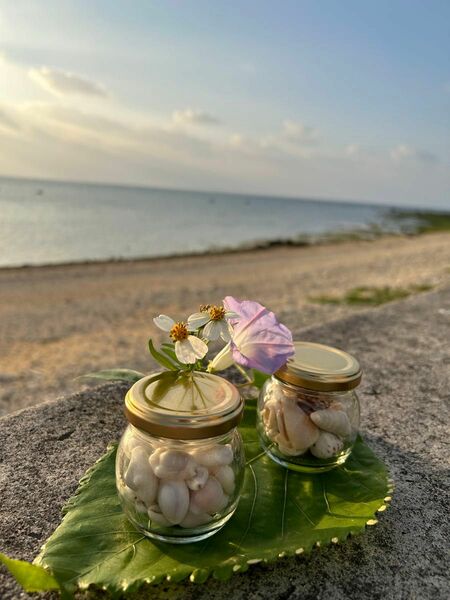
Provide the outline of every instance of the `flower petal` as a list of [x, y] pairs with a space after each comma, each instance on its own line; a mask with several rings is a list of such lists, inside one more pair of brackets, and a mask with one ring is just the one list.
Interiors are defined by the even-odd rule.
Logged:
[[187, 339], [175, 342], [175, 352], [179, 361], [185, 364], [194, 364], [198, 360], [204, 357], [208, 350], [207, 344], [197, 337], [189, 335]]
[[234, 362], [230, 344], [229, 342], [214, 358], [209, 364], [207, 369], [209, 373], [210, 372], [221, 371], [231, 366]]
[[161, 314], [157, 317], [154, 318], [153, 321], [157, 327], [166, 332], [170, 332], [175, 323], [175, 321], [171, 318], [166, 315]]
[[283, 324], [279, 323], [273, 312], [269, 311], [259, 303], [251, 301], [239, 301], [229, 295], [224, 300], [225, 307], [238, 313], [240, 317], [237, 321], [233, 322], [231, 334], [232, 338], [231, 346], [233, 357], [236, 363], [248, 368], [255, 368], [269, 374], [273, 373], [281, 367], [294, 352], [292, 337], [291, 333]]
[[230, 326], [225, 320], [219, 322], [220, 328], [220, 337], [223, 341], [228, 342], [231, 340]]
[[210, 315], [206, 312], [199, 312], [191, 315], [188, 318], [187, 325], [188, 323], [188, 329], [192, 331], [198, 329], [203, 326], [210, 321]]
[[234, 324], [239, 320], [240, 316], [239, 314], [233, 311], [229, 310], [228, 309], [225, 313], [225, 318], [228, 322], [229, 320], [231, 324]]
[[221, 333], [221, 321], [209, 321], [206, 325], [203, 331], [202, 335], [207, 339], [211, 341], [216, 341], [219, 337]]

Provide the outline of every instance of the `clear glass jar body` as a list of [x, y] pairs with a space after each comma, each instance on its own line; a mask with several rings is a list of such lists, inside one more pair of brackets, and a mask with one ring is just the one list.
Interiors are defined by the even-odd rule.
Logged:
[[116, 463], [116, 483], [123, 510], [131, 522], [149, 537], [173, 543], [187, 543], [204, 539], [219, 531], [232, 516], [237, 507], [243, 480], [245, 462], [242, 438], [236, 428], [221, 436], [196, 440], [177, 440], [155, 437], [130, 424], [125, 431], [118, 447]]
[[257, 427], [262, 447], [274, 461], [289, 469], [305, 472], [322, 472], [330, 470], [346, 461], [350, 454], [358, 433], [360, 416], [360, 410], [358, 398], [354, 390], [342, 391], [315, 391], [281, 381], [273, 376], [265, 382], [259, 397], [257, 415]]

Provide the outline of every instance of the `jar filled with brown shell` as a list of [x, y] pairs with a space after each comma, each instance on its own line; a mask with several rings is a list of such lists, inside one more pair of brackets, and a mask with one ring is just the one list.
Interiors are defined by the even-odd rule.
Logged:
[[359, 401], [355, 390], [361, 380], [361, 369], [356, 359], [344, 351], [325, 345], [306, 342], [296, 342], [294, 356], [264, 384], [258, 401], [257, 426], [261, 444], [268, 455], [276, 462], [289, 469], [311, 473], [328, 471], [344, 463], [350, 455], [358, 434], [360, 415]]

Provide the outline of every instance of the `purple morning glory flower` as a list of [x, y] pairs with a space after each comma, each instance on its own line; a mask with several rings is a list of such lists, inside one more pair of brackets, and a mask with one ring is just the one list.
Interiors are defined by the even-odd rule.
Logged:
[[247, 368], [253, 368], [269, 374], [273, 373], [286, 363], [287, 359], [294, 354], [294, 347], [291, 333], [283, 324], [279, 323], [275, 315], [257, 302], [245, 300], [239, 301], [231, 296], [227, 296], [222, 303], [226, 310], [234, 312], [237, 316], [229, 321], [232, 327], [231, 340], [229, 347], [233, 360], [238, 364]]

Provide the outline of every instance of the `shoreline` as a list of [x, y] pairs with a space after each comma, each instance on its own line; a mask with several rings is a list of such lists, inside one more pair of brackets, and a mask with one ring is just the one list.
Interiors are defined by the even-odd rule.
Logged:
[[368, 303], [385, 302], [436, 288], [450, 280], [450, 230], [432, 234], [383, 236], [370, 241], [363, 240], [302, 246], [288, 245], [224, 253], [77, 264], [0, 269], [0, 416], [81, 389], [78, 375], [102, 369], [125, 367], [147, 372], [155, 368], [146, 348], [150, 336], [156, 344], [162, 339], [151, 321], [156, 314], [166, 314], [181, 320], [196, 310], [200, 304], [220, 302], [226, 295], [257, 300], [275, 312], [281, 321], [296, 335], [300, 329], [372, 309]]
[[290, 238], [277, 238], [244, 243], [233, 247], [213, 248], [205, 250], [146, 256], [126, 257], [116, 257], [87, 259], [62, 262], [49, 262], [37, 264], [27, 263], [19, 265], [0, 265], [0, 272], [7, 272], [59, 268], [75, 268], [93, 265], [126, 264], [134, 264], [176, 260], [215, 257], [251, 253], [279, 248], [302, 248], [317, 247], [354, 242], [373, 242], [382, 238], [411, 238], [437, 232], [433, 229], [420, 231], [385, 231], [375, 227], [371, 228], [323, 234], [304, 234]]

